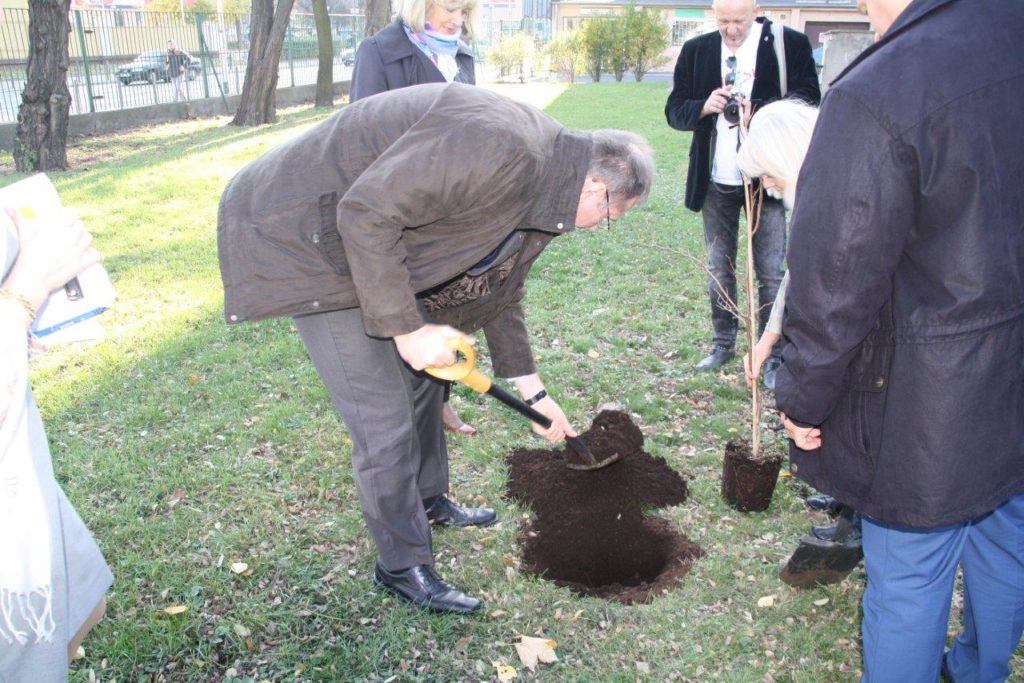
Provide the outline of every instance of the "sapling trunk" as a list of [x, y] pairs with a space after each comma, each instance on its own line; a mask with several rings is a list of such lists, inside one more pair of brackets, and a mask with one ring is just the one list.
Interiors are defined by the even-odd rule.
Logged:
[[[758, 203], [756, 216], [754, 212], [754, 202], [752, 186], [749, 178], [744, 175], [744, 189], [745, 195], [747, 250], [746, 255], [746, 269], [744, 282], [747, 304], [747, 320], [744, 326], [751, 363], [753, 362], [758, 324], [758, 304], [754, 287], [753, 236], [760, 224], [760, 202]], [[757, 460], [760, 456], [760, 443], [761, 407], [759, 386], [757, 381], [752, 383], [751, 414], [751, 456]]]

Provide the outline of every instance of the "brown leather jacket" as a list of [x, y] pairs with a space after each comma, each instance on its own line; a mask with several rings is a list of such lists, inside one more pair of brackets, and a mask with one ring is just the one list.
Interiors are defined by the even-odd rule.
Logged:
[[514, 266], [490, 292], [460, 306], [445, 308], [430, 317], [470, 332], [483, 327], [498, 376], [517, 376], [535, 371], [520, 304], [526, 272], [552, 237], [573, 230], [580, 194], [592, 153], [589, 135], [567, 129], [540, 111], [473, 86], [454, 83], [421, 85], [383, 93], [349, 105], [325, 121], [249, 164], [230, 182], [221, 199], [218, 221], [218, 243], [227, 321], [236, 322], [360, 307], [366, 333], [383, 338], [410, 332], [426, 322], [417, 307], [417, 297], [455, 279], [480, 262], [516, 229], [526, 234]]

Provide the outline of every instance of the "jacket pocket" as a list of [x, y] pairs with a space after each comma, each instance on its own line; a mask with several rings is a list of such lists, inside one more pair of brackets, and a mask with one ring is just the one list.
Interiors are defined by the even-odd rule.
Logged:
[[850, 367], [846, 385], [846, 393], [834, 412], [830, 431], [842, 449], [854, 457], [847, 458], [845, 478], [850, 488], [860, 495], [866, 494], [873, 482], [880, 452], [888, 393], [889, 372], [893, 348], [891, 344], [878, 338], [869, 337], [862, 345], [857, 357]]
[[350, 272], [344, 247], [340, 234], [337, 228], [336, 215], [338, 197], [337, 193], [330, 193], [321, 196], [319, 200], [319, 212], [320, 222], [319, 231], [312, 234], [310, 239], [317, 247], [322, 257], [338, 275], [348, 276]]

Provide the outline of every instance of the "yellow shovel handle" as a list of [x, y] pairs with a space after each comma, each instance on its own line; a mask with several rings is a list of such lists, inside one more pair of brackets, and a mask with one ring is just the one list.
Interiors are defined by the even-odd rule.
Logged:
[[434, 377], [450, 381], [458, 381], [481, 393], [486, 393], [491, 386], [491, 379], [474, 369], [476, 358], [476, 353], [474, 348], [462, 338], [452, 338], [448, 340], [449, 348], [462, 354], [465, 358], [450, 366], [438, 367], [427, 367], [426, 372]]

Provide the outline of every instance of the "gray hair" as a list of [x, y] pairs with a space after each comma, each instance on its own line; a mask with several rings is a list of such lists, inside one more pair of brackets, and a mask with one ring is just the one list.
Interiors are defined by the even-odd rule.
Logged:
[[423, 31], [425, 22], [427, 8], [431, 3], [450, 11], [461, 9], [466, 11], [466, 17], [463, 24], [460, 39], [467, 42], [471, 41], [474, 37], [474, 31], [478, 17], [479, 0], [399, 0], [398, 4], [397, 15], [403, 22], [416, 31]]
[[650, 192], [653, 181], [655, 167], [651, 148], [644, 138], [636, 134], [620, 130], [606, 129], [592, 131], [592, 155], [588, 176], [596, 178], [605, 184], [613, 202], [624, 202], [635, 198], [637, 205], [642, 204]]
[[748, 133], [742, 144], [737, 157], [737, 165], [744, 174], [751, 178], [757, 178], [768, 175], [783, 183], [787, 205], [792, 205], [799, 173], [808, 149], [819, 109], [798, 100], [785, 99], [770, 103], [756, 112], [751, 121]]

